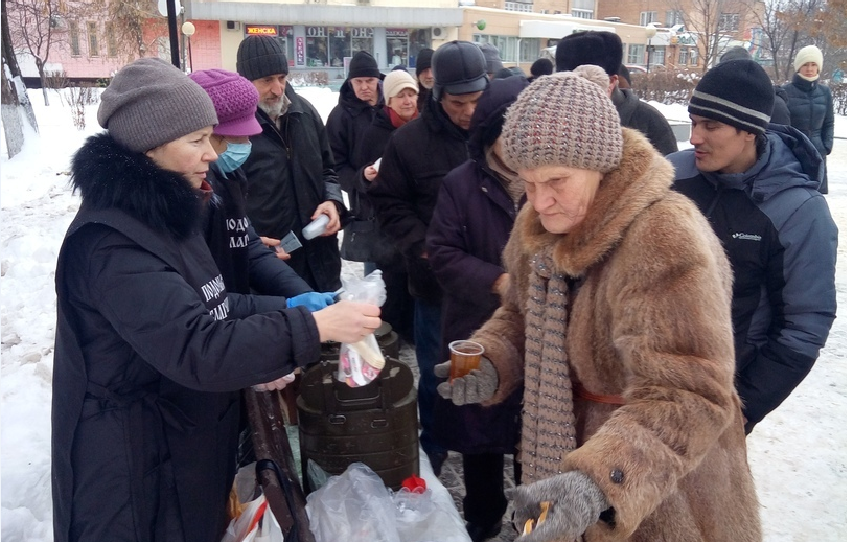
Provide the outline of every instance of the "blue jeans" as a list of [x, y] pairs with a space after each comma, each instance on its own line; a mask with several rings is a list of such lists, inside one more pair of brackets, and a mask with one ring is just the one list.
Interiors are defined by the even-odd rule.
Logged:
[[420, 299], [415, 299], [414, 325], [415, 347], [420, 376], [418, 387], [418, 401], [420, 422], [422, 429], [420, 440], [421, 447], [428, 455], [446, 453], [445, 449], [435, 444], [432, 433], [434, 422], [433, 412], [435, 399], [437, 393], [436, 389], [438, 382], [434, 374], [434, 366], [445, 360], [440, 360], [441, 326], [441, 308], [440, 303], [430, 303]]

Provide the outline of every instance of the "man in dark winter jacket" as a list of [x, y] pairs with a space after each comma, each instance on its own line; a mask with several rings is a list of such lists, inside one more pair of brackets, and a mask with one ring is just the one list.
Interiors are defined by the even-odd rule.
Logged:
[[676, 139], [668, 122], [660, 112], [648, 104], [642, 101], [629, 89], [618, 88], [619, 71], [623, 56], [623, 46], [620, 38], [617, 34], [609, 32], [587, 31], [565, 36], [558, 43], [556, 50], [556, 71], [573, 71], [578, 65], [591, 64], [601, 66], [606, 72], [610, 80], [609, 90], [611, 99], [619, 113], [622, 126], [639, 130], [647, 136], [654, 148], [664, 155], [678, 151]]
[[[252, 151], [243, 168], [247, 178], [247, 212], [257, 232], [274, 244], [293, 230], [303, 246], [289, 254], [288, 264], [315, 290], [324, 292], [337, 290], [341, 286], [340, 279], [341, 262], [337, 234], [341, 226], [341, 215], [346, 212], [325, 128], [319, 114], [309, 102], [296, 94], [286, 82], [288, 63], [279, 41], [267, 36], [249, 36], [240, 43], [237, 54], [237, 72], [252, 82], [259, 92], [260, 100], [256, 116], [263, 133], [251, 138]], [[309, 241], [301, 235], [302, 228], [321, 215], [326, 215], [329, 221], [323, 234]]]
[[[781, 86], [773, 85], [775, 97], [773, 110], [770, 120], [771, 124], [777, 124], [790, 125], [790, 116], [787, 104], [788, 98], [788, 94]], [[752, 60], [752, 57], [748, 51], [740, 46], [736, 46], [721, 55], [719, 63], [732, 60], [747, 59]]]
[[415, 69], [419, 90], [417, 106], [419, 112], [423, 111], [426, 103], [431, 100], [434, 81], [432, 73], [432, 57], [435, 50], [426, 48], [419, 51], [416, 61]]
[[821, 159], [807, 138], [791, 127], [768, 123], [774, 98], [771, 82], [764, 70], [752, 59], [722, 62], [704, 76], [695, 89], [689, 105], [692, 128], [691, 143], [694, 148], [668, 156], [676, 169], [675, 188], [692, 199], [709, 219], [726, 250], [734, 271], [732, 312], [736, 358], [736, 385], [743, 404], [746, 433], [782, 402], [807, 375], [824, 346], [836, 312], [835, 271], [837, 231], [824, 197], [817, 191], [822, 176]]
[[406, 261], [410, 291], [415, 298], [415, 343], [417, 360], [421, 374], [418, 392], [422, 446], [438, 473], [447, 451], [434, 443], [432, 435], [432, 413], [437, 384], [433, 368], [440, 360], [441, 289], [432, 271], [425, 246], [425, 235], [432, 217], [442, 179], [449, 171], [463, 163], [468, 157], [468, 129], [477, 102], [488, 84], [485, 58], [477, 45], [464, 41], [452, 41], [441, 46], [433, 56], [432, 65], [434, 77], [433, 98], [425, 106], [420, 117], [397, 129], [386, 147], [378, 175], [368, 190], [383, 232], [393, 240]]
[[[330, 113], [327, 122], [327, 132], [341, 186], [348, 195], [354, 222], [369, 222], [373, 220], [372, 209], [366, 199], [365, 187], [358, 180], [360, 176], [360, 169], [367, 164], [359, 163], [357, 159], [362, 155], [362, 147], [369, 144], [364, 138], [364, 134], [371, 126], [375, 113], [383, 104], [380, 80], [384, 77], [379, 71], [376, 60], [367, 52], [359, 51], [352, 58], [350, 63], [348, 77], [340, 89], [339, 102]], [[365, 262], [365, 274], [376, 268], [372, 258], [363, 259], [362, 255], [346, 254], [342, 244], [342, 257]]]

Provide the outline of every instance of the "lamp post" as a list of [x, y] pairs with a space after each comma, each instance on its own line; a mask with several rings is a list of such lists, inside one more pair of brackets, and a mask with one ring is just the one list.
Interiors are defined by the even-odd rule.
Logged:
[[651, 40], [655, 36], [657, 32], [656, 27], [652, 24], [648, 24], [645, 28], [645, 33], [648, 40], [647, 45], [647, 59], [646, 70], [649, 75], [650, 67], [652, 47]]
[[187, 64], [184, 57], [183, 59], [183, 65], [186, 73], [193, 71], [193, 64], [191, 61], [191, 49], [190, 42], [191, 36], [193, 36], [196, 30], [192, 22], [188, 21], [185, 21], [182, 26], [181, 29], [183, 35], [187, 41], [187, 47], [183, 47], [183, 54], [184, 56], [187, 49], [188, 53], [188, 60]]

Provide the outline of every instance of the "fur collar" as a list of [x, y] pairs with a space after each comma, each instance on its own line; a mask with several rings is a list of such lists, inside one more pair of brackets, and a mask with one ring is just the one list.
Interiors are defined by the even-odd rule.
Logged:
[[116, 209], [140, 221], [155, 230], [166, 233], [177, 239], [185, 239], [199, 228], [203, 199], [182, 175], [162, 169], [144, 154], [131, 151], [120, 145], [107, 132], [90, 137], [72, 158], [71, 181], [75, 192], [79, 191], [84, 207], [93, 210]]
[[623, 128], [624, 148], [620, 166], [602, 178], [596, 197], [583, 222], [567, 235], [552, 234], [545, 230], [531, 204], [526, 204], [517, 219], [515, 231], [520, 232], [523, 250], [529, 257], [552, 248], [552, 258], [557, 271], [574, 277], [583, 276], [589, 267], [603, 260], [610, 251], [621, 241], [628, 227], [644, 209], [667, 194], [673, 181], [673, 169], [670, 163], [655, 151], [645, 136], [634, 130]]

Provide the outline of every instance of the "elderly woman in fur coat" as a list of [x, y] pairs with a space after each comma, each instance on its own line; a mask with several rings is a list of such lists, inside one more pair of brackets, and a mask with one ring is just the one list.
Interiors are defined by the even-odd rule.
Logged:
[[524, 485], [515, 491], [515, 521], [523, 542], [562, 541], [598, 541], [753, 542], [761, 539], [757, 500], [747, 460], [740, 402], [733, 386], [734, 360], [730, 313], [731, 271], [722, 249], [708, 223], [688, 199], [670, 190], [674, 171], [639, 132], [620, 127], [617, 111], [597, 83], [604, 79], [588, 67], [540, 78], [524, 91], [508, 112], [503, 132], [504, 159], [525, 184], [528, 202], [518, 216], [503, 258], [512, 280], [502, 295], [502, 305], [472, 338], [484, 345], [486, 357], [471, 375], [440, 385], [439, 393], [457, 403], [496, 404], [524, 384], [522, 447]]

